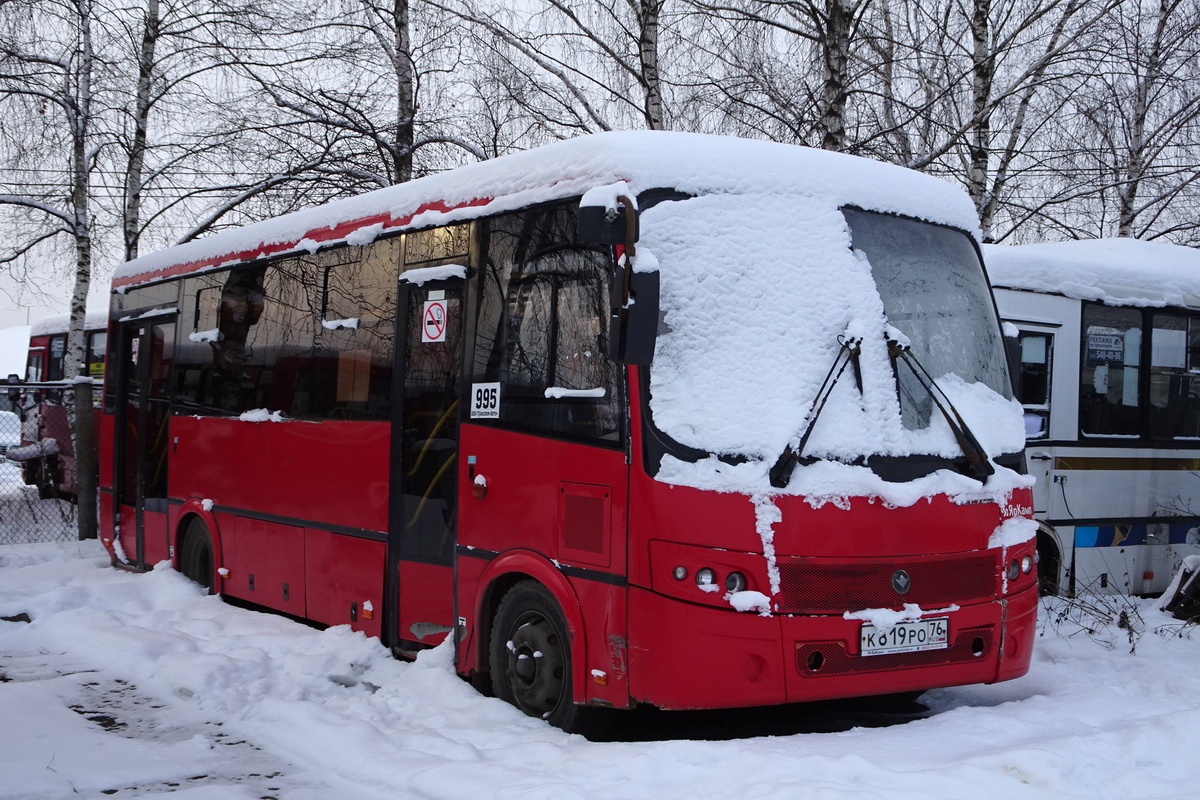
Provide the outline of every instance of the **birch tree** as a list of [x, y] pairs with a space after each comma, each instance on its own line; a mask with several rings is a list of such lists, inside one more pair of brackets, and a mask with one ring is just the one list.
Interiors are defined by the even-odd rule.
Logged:
[[94, 229], [92, 183], [102, 145], [97, 116], [100, 105], [95, 93], [94, 79], [101, 66], [96, 44], [97, 12], [92, 0], [25, 2], [13, 0], [0, 6], [0, 114], [6, 121], [3, 144], [11, 163], [24, 165], [47, 177], [32, 185], [12, 186], [0, 196], [0, 205], [25, 224], [26, 237], [8, 244], [0, 254], [0, 262], [9, 265], [26, 261], [35, 251], [61, 238], [69, 242], [74, 256], [73, 288], [69, 304], [70, 319], [65, 374], [74, 376], [85, 361], [84, 321], [93, 265]]
[[[674, 25], [679, 18], [668, 13], [666, 0], [541, 0], [517, 9], [504, 4], [483, 5], [467, 0], [444, 0], [438, 6], [469, 25], [479, 50], [489, 56], [474, 63], [476, 69], [497, 70], [510, 79], [494, 84], [492, 88], [511, 87], [512, 92], [502, 101], [516, 113], [529, 117], [533, 138], [525, 143], [589, 132], [628, 128], [659, 130], [671, 127], [672, 112], [663, 73], [664, 53], [675, 54], [679, 43]], [[522, 74], [529, 80], [510, 80]]]
[[1107, 20], [1103, 40], [1110, 45], [1104, 68], [1088, 83], [1088, 91], [1077, 96], [1075, 107], [1091, 132], [1095, 157], [1107, 175], [1102, 184], [1102, 202], [1115, 210], [1114, 231], [1120, 237], [1149, 237], [1183, 232], [1188, 240], [1196, 242], [1200, 223], [1196, 218], [1198, 147], [1200, 143], [1200, 5], [1193, 0], [1142, 0], [1120, 4]]

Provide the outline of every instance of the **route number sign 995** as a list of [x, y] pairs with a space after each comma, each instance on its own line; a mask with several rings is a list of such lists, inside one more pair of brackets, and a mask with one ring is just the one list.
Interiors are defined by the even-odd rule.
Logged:
[[860, 652], [862, 656], [892, 654], [944, 649], [948, 648], [948, 618], [942, 617], [899, 622], [890, 627], [878, 627], [865, 623], [860, 630]]

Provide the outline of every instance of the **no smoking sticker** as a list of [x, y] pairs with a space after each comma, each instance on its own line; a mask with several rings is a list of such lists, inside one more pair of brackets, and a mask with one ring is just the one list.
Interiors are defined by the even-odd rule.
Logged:
[[425, 302], [422, 318], [422, 335], [421, 342], [426, 343], [437, 343], [444, 342], [446, 337], [446, 330], [447, 314], [445, 300], [431, 300]]

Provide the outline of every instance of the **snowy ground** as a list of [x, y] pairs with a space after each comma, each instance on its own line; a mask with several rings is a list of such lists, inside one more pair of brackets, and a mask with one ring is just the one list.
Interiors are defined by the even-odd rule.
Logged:
[[[446, 650], [430, 651], [412, 665], [392, 660], [378, 644], [340, 627], [321, 632], [276, 616], [233, 607], [205, 595], [168, 568], [137, 576], [110, 568], [97, 544], [0, 545], [0, 617], [17, 619], [0, 621], [0, 798], [142, 797], [168, 794], [189, 800], [292, 798], [681, 798], [1177, 798], [1198, 796], [1195, 755], [1200, 738], [1200, 632], [1161, 614], [1149, 600], [1044, 607], [1043, 631], [1029, 676], [1003, 685], [936, 690], [921, 699], [929, 707], [889, 716], [868, 702], [728, 715], [635, 715], [622, 725], [625, 736], [643, 741], [594, 743], [547, 727], [497, 700], [481, 697], [452, 673]], [[1100, 621], [1105, 612], [1128, 614], [1133, 631]]]

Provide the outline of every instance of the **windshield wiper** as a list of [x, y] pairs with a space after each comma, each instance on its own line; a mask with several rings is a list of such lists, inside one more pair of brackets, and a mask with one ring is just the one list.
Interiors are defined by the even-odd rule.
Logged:
[[799, 462], [804, 448], [827, 400], [848, 365], [853, 364], [857, 389], [862, 393], [862, 378], [859, 358], [861, 353], [861, 338], [839, 336], [837, 340], [840, 346], [839, 350], [823, 382], [810, 406], [807, 425], [794, 446], [789, 443], [770, 470], [769, 475], [771, 485], [776, 488], [785, 488], [789, 482], [795, 467]]
[[982, 482], [996, 471], [990, 462], [987, 453], [971, 431], [949, 398], [911, 351], [910, 346], [889, 338], [887, 343], [889, 357], [893, 362], [900, 360], [904, 362], [946, 420], [955, 438], [967, 459], [969, 468], [973, 476]]

